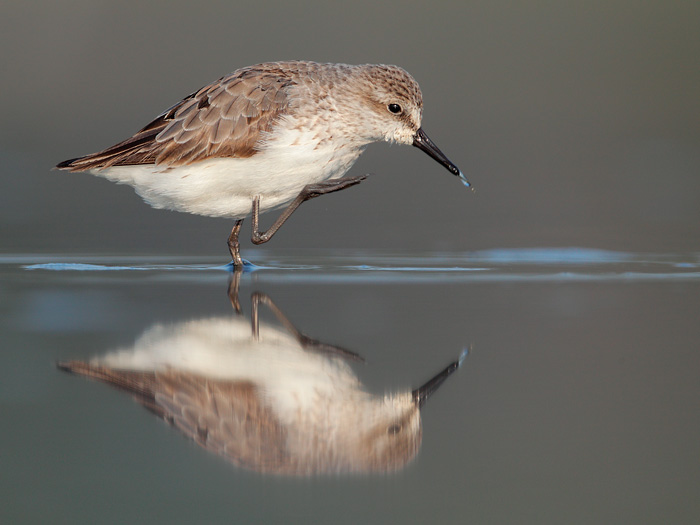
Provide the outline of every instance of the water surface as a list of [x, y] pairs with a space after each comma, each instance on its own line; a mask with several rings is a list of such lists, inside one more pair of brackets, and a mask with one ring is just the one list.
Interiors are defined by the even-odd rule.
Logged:
[[[251, 319], [251, 295], [265, 293], [303, 335], [363, 356], [347, 364], [367, 391], [376, 396], [413, 389], [469, 348], [464, 364], [422, 409], [423, 440], [415, 457], [391, 473], [318, 474], [308, 477], [270, 475], [239, 467], [204, 449], [142, 408], [123, 392], [58, 371], [58, 360], [84, 360], [132, 346], [155, 327], [173, 328], [208, 319], [238, 319], [229, 297], [230, 271], [216, 258], [6, 256], [0, 261], [2, 332], [0, 397], [4, 429], [0, 462], [4, 522], [271, 522], [540, 523], [544, 522], [691, 523], [700, 515], [698, 458], [700, 381], [700, 259], [697, 254], [640, 254], [574, 249], [556, 250], [508, 250], [436, 254], [432, 256], [343, 254], [333, 257], [286, 258], [262, 251], [251, 254], [255, 266], [241, 276], [238, 295], [242, 319]], [[285, 328], [272, 311], [262, 308], [260, 322]]]

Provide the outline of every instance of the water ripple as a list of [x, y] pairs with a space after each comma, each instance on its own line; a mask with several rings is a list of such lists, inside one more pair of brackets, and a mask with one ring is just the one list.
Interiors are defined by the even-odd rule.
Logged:
[[[271, 281], [346, 282], [394, 282], [401, 281], [424, 282], [542, 281], [571, 282], [587, 281], [700, 280], [700, 254], [648, 253], [635, 253], [579, 248], [527, 248], [523, 249], [500, 249], [458, 253], [436, 253], [424, 255], [396, 255], [360, 253], [310, 255], [304, 258], [274, 256], [264, 252], [255, 253], [256, 264], [245, 261], [244, 273], [262, 274]], [[208, 264], [204, 258], [146, 257], [78, 257], [24, 256], [5, 255], [0, 257], [0, 264], [20, 264], [22, 268], [33, 271], [82, 272], [128, 272], [132, 271], [169, 272], [232, 272], [232, 264]]]

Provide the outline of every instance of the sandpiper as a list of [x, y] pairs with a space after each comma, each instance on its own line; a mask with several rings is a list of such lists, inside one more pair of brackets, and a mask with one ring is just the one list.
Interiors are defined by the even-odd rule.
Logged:
[[[73, 171], [86, 171], [121, 184], [129, 184], [150, 206], [208, 216], [236, 219], [227, 244], [235, 267], [242, 268], [238, 239], [243, 219], [252, 214], [252, 242], [256, 244], [267, 242], [303, 201], [361, 183], [365, 175], [343, 177], [369, 143], [383, 141], [414, 145], [425, 152], [470, 186], [463, 174], [426, 135], [421, 126], [423, 104], [420, 88], [412, 76], [400, 67], [388, 65], [321, 64], [307, 61], [286, 61], [260, 64], [239, 69], [198, 90], [164, 112], [131, 137], [102, 151], [59, 163], [56, 168]], [[268, 230], [261, 233], [258, 227], [260, 213], [285, 206], [284, 210]]]
[[[336, 473], [382, 472], [399, 470], [412, 460], [418, 452], [422, 438], [421, 409], [425, 402], [460, 365], [461, 360], [453, 362], [418, 388], [385, 394], [374, 394], [367, 391], [348, 363], [361, 360], [360, 356], [340, 347], [315, 340], [298, 331], [266, 295], [255, 293], [251, 323], [241, 316], [208, 318], [150, 327], [133, 345], [90, 360], [61, 362], [57, 365], [63, 370], [104, 382], [129, 393], [142, 405], [175, 427], [202, 447], [223, 457], [238, 466], [264, 473], [300, 476]], [[284, 330], [274, 325], [259, 322], [257, 312], [259, 303], [268, 305], [284, 325]]]

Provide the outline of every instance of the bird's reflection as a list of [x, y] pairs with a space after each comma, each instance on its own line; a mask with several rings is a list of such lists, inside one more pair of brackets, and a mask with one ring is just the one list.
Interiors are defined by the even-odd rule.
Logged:
[[[454, 362], [417, 389], [382, 395], [371, 394], [363, 386], [349, 365], [350, 361], [362, 360], [358, 355], [336, 346], [319, 342], [299, 332], [266, 295], [255, 293], [252, 297], [252, 313], [250, 323], [242, 315], [194, 320], [171, 325], [154, 325], [141, 335], [132, 347], [116, 351], [87, 362], [75, 361], [60, 362], [58, 366], [63, 370], [104, 382], [130, 393], [142, 405], [171, 424], [204, 448], [222, 456], [239, 466], [259, 472], [300, 476], [318, 474], [356, 472], [386, 472], [400, 469], [413, 459], [419, 449], [422, 437], [420, 410], [427, 399], [459, 365], [459, 361]], [[258, 316], [260, 305], [267, 305], [285, 327], [260, 322]], [[231, 303], [240, 311], [237, 296], [234, 292]]]

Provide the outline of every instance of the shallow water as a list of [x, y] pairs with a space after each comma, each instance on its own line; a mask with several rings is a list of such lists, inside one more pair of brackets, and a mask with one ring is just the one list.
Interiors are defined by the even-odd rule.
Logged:
[[[700, 254], [639, 254], [577, 249], [555, 250], [500, 250], [420, 256], [348, 254], [302, 258], [279, 257], [266, 251], [253, 252], [253, 266], [241, 276], [239, 287], [240, 316], [233, 310], [228, 291], [231, 274], [216, 258], [79, 257], [6, 255], [0, 259], [0, 297], [2, 340], [0, 394], [3, 426], [0, 461], [4, 522], [264, 522], [543, 523], [692, 523], [700, 516], [698, 455], [700, 380]], [[58, 360], [85, 360], [134, 345], [156, 327], [177, 328], [200, 320], [252, 318], [250, 297], [257, 292], [270, 298], [296, 329], [314, 340], [358, 354], [365, 360], [347, 362], [365, 389], [374, 395], [414, 389], [469, 349], [462, 366], [422, 408], [423, 438], [415, 458], [391, 473], [322, 473], [309, 477], [271, 475], [242, 467], [197, 445], [116, 389], [61, 372], [54, 366]], [[285, 328], [269, 308], [260, 308], [260, 323]]]

